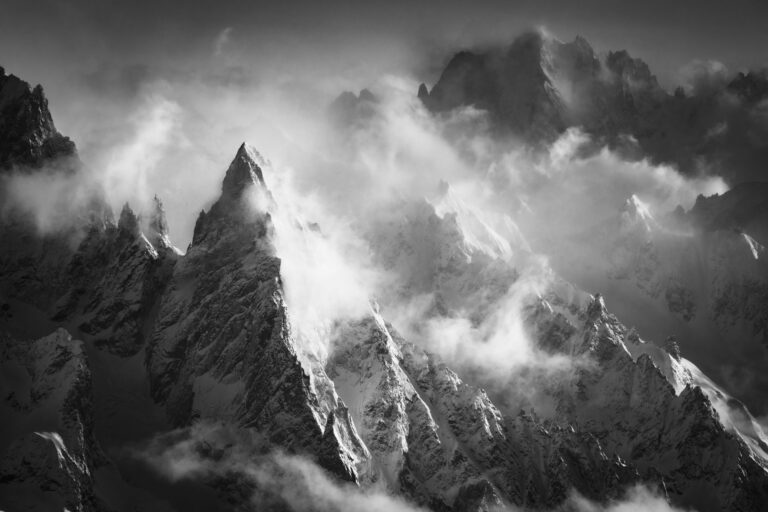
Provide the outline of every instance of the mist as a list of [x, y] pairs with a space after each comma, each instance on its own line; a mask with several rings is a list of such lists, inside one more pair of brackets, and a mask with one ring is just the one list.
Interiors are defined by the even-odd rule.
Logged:
[[[272, 450], [254, 434], [216, 424], [199, 423], [193, 427], [161, 435], [131, 450], [130, 456], [146, 465], [148, 469], [169, 482], [209, 482], [215, 486], [216, 479], [227, 479], [234, 483], [224, 489], [231, 494], [235, 490], [247, 509], [258, 510], [283, 505], [296, 512], [309, 511], [335, 512], [366, 510], [377, 512], [422, 512], [426, 509], [397, 497], [385, 489], [376, 487], [364, 490], [353, 484], [340, 482], [309, 458]], [[638, 485], [627, 488], [621, 498], [598, 503], [574, 493], [560, 506], [550, 512], [681, 512], [681, 509], [670, 506], [660, 494], [644, 486]], [[491, 509], [495, 512], [522, 512], [526, 510], [508, 505]]]

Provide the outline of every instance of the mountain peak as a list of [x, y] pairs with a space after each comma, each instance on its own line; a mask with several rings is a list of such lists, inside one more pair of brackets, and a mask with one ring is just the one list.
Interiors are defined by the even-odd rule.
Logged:
[[138, 216], [136, 215], [128, 203], [126, 201], [121, 211], [118, 223], [118, 228], [121, 230], [136, 236], [140, 233], [140, 229]]
[[[264, 219], [262, 215], [254, 216], [254, 205], [248, 201], [249, 196], [247, 192], [253, 187], [271, 203], [273, 199], [263, 178], [262, 167], [268, 163], [256, 150], [246, 143], [242, 143], [228, 168], [222, 183], [222, 192], [220, 197], [212, 206], [208, 212], [202, 211], [198, 217], [194, 230], [192, 245], [196, 245], [211, 234], [217, 240], [222, 234], [222, 222], [231, 227], [258, 224], [260, 234], [264, 231]], [[256, 207], [262, 213], [269, 215], [264, 208]], [[237, 219], [234, 224], [229, 222], [233, 219]]]
[[587, 314], [590, 319], [594, 321], [596, 319], [601, 317], [606, 311], [606, 307], [605, 302], [603, 297], [599, 292], [593, 296], [591, 303], [587, 306]]
[[156, 194], [153, 199], [153, 205], [149, 216], [148, 233], [148, 237], [151, 244], [156, 248], [168, 248], [173, 249], [173, 246], [168, 235], [169, 229], [163, 204], [159, 197]]
[[60, 134], [56, 129], [42, 87], [39, 85], [33, 88], [26, 82], [12, 74], [6, 75], [5, 70], [0, 67], [0, 169], [18, 166], [28, 168], [36, 168], [56, 158], [75, 156], [75, 145], [70, 139]]
[[379, 102], [378, 97], [369, 90], [364, 88], [357, 95], [353, 92], [349, 91], [344, 91], [333, 101], [329, 107], [329, 114], [333, 122], [340, 127], [347, 127], [370, 119], [375, 115], [376, 107]]
[[153, 209], [151, 214], [149, 227], [154, 233], [160, 236], [168, 235], [168, 226], [164, 207], [160, 198], [156, 194], [153, 199]]
[[259, 163], [263, 163], [263, 158], [250, 146], [244, 142], [239, 148], [235, 157], [231, 163], [226, 173], [222, 186], [222, 198], [232, 199], [236, 199], [240, 198], [245, 190], [252, 185], [259, 184], [265, 187], [262, 171]]

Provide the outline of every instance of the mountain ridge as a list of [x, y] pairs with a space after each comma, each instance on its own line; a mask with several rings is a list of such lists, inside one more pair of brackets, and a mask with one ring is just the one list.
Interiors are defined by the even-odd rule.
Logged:
[[[23, 366], [29, 358], [24, 351], [36, 347], [54, 360], [42, 371], [9, 374], [14, 385], [27, 382], [53, 389], [68, 390], [73, 367], [94, 380], [74, 379], [78, 400], [57, 405], [65, 416], [76, 415], [75, 437], [58, 424], [42, 431], [35, 406], [21, 412], [18, 425], [31, 425], [46, 436], [21, 437], [19, 456], [4, 458], [0, 497], [4, 502], [17, 485], [40, 486], [55, 480], [50, 492], [72, 510], [108, 510], [122, 505], [100, 477], [110, 467], [122, 486], [180, 506], [170, 483], [143, 488], [135, 466], [126, 463], [118, 436], [106, 436], [91, 419], [110, 398], [96, 392], [116, 369], [134, 368], [141, 402], [160, 408], [162, 416], [144, 442], [210, 421], [262, 440], [268, 448], [307, 458], [333, 477], [365, 490], [379, 488], [436, 511], [487, 512], [498, 507], [554, 508], [565, 504], [573, 491], [602, 504], [619, 497], [629, 484], [648, 484], [673, 504], [704, 509], [757, 510], [768, 501], [768, 458], [760, 438], [734, 423], [724, 426], [712, 400], [728, 396], [710, 380], [705, 391], [696, 367], [676, 353], [648, 344], [608, 312], [604, 299], [555, 278], [541, 293], [524, 294], [522, 329], [541, 353], [574, 361], [562, 379], [548, 380], [545, 367], [530, 380], [552, 404], [551, 411], [534, 412], [530, 403], [520, 405], [471, 364], [456, 369], [399, 332], [384, 319], [393, 301], [407, 299], [414, 290], [436, 292], [437, 299], [427, 318], [450, 318], [475, 306], [475, 322], [494, 321], [493, 314], [511, 313], [505, 302], [531, 251], [510, 219], [500, 219], [505, 231], [496, 232], [494, 224], [453, 197], [445, 185], [437, 199], [402, 205], [370, 241], [375, 257], [400, 275], [402, 284], [380, 309], [375, 303], [359, 318], [337, 320], [331, 333], [334, 349], [326, 361], [308, 354], [294, 328], [284, 290], [282, 261], [274, 243], [278, 208], [265, 180], [266, 162], [244, 142], [223, 175], [220, 198], [199, 215], [189, 249], [182, 255], [168, 241], [162, 203], [157, 199], [146, 223], [126, 203], [116, 222], [111, 215], [84, 217], [81, 239], [62, 241], [59, 234], [41, 234], [13, 224], [11, 233], [27, 242], [0, 247], [0, 295], [5, 305], [0, 329], [11, 332], [25, 350], [2, 353], [2, 364]], [[214, 510], [248, 509], [251, 495], [264, 492], [275, 510], [291, 509], [271, 488], [262, 489], [234, 470], [223, 477], [202, 476], [193, 483], [210, 491]], [[221, 448], [203, 439], [190, 443], [201, 460], [216, 461], [245, 448], [233, 440]], [[35, 497], [21, 497], [26, 506], [45, 508]], [[13, 396], [3, 391], [2, 407], [13, 407]], [[64, 476], [47, 476], [51, 467], [64, 470]]]
[[541, 31], [532, 31], [516, 38], [509, 46], [491, 46], [474, 51], [464, 50], [452, 56], [433, 88], [420, 84], [418, 95], [427, 109], [439, 115], [463, 107], [473, 107], [488, 112], [494, 133], [503, 138], [516, 137], [533, 146], [551, 143], [568, 128], [580, 127], [594, 139], [594, 149], [608, 145], [629, 159], [647, 158], [657, 164], [673, 164], [687, 176], [715, 170], [732, 183], [765, 178], [762, 165], [768, 154], [760, 141], [766, 134], [760, 108], [768, 90], [768, 78], [764, 72], [738, 73], [714, 90], [685, 92], [681, 87], [670, 93], [662, 88], [646, 63], [624, 51], [610, 51], [601, 58], [583, 37], [564, 43]]

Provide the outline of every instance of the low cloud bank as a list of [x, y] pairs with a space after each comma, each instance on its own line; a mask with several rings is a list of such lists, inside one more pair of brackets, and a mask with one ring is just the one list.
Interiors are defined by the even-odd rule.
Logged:
[[[365, 510], [375, 512], [423, 512], [427, 510], [392, 495], [380, 487], [362, 488], [356, 485], [339, 481], [308, 458], [273, 450], [252, 432], [214, 424], [199, 423], [189, 428], [171, 432], [158, 436], [139, 449], [132, 451], [132, 457], [145, 463], [160, 477], [171, 482], [190, 482], [208, 486], [219, 491], [221, 499], [254, 510], [281, 506], [295, 512], [349, 512]], [[662, 496], [639, 484], [628, 489], [623, 498], [602, 504], [593, 502], [575, 493], [552, 512], [683, 512], [669, 504]], [[524, 512], [520, 508], [508, 506], [494, 512]]]
[[568, 502], [563, 508], [563, 511], [568, 510], [574, 510], [578, 512], [683, 512], [683, 510], [672, 506], [660, 495], [645, 487], [640, 485], [629, 488], [624, 497], [620, 500], [613, 500], [606, 504], [599, 504], [586, 499], [576, 494], [572, 495]]
[[169, 433], [155, 438], [142, 449], [134, 452], [134, 457], [144, 461], [158, 474], [171, 482], [194, 481], [220, 489], [222, 500], [229, 500], [238, 495], [251, 511], [282, 507], [295, 512], [345, 512], [349, 511], [394, 512], [415, 512], [424, 510], [379, 489], [363, 489], [353, 484], [345, 483], [331, 476], [308, 458], [271, 450], [262, 440], [248, 432], [211, 424], [198, 424], [188, 429]]

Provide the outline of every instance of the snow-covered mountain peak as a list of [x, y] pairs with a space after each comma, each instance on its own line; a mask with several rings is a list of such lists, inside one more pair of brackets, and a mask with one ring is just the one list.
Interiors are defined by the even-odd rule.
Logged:
[[166, 213], [161, 199], [155, 194], [152, 203], [152, 208], [149, 214], [147, 228], [147, 238], [154, 247], [165, 249], [169, 248], [178, 251], [172, 244], [168, 235], [169, 231], [168, 223], [166, 217]]
[[265, 187], [265, 183], [260, 165], [263, 165], [264, 161], [260, 156], [252, 147], [244, 142], [239, 148], [235, 156], [226, 173], [222, 186], [222, 198], [231, 199], [239, 199], [247, 188], [253, 185], [259, 184]]
[[621, 211], [621, 216], [622, 230], [630, 230], [638, 226], [647, 233], [651, 232], [653, 228], [657, 223], [651, 213], [649, 205], [641, 200], [637, 195], [632, 194], [626, 201]]

